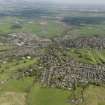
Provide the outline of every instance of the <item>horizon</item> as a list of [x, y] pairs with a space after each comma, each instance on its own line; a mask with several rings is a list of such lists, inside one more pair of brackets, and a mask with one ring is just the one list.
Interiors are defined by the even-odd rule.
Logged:
[[64, 0], [66, 1], [62, 0], [17, 0], [19, 1], [15, 0], [0, 0], [1, 3], [8, 3], [15, 2], [13, 3], [22, 2], [31, 2], [29, 3], [33, 2], [36, 3], [34, 2], [46, 3], [50, 3], [54, 4], [52, 3], [61, 4], [68, 4], [71, 5], [69, 4], [74, 5], [105, 5], [105, 1], [103, 0], [87, 0], [89, 1], [85, 0], [77, 0], [79, 1], [75, 0]]

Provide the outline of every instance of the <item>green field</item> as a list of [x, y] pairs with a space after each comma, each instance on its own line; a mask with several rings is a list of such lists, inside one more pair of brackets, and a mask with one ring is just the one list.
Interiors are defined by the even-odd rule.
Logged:
[[98, 24], [100, 25], [87, 25], [73, 28], [68, 32], [68, 34], [72, 34], [73, 35], [77, 34], [77, 36], [105, 36], [105, 24], [100, 24], [102, 25]]
[[[12, 60], [11, 62], [9, 61], [10, 62], [5, 62], [3, 65], [1, 62], [0, 67], [0, 81], [7, 80], [11, 78], [11, 76], [12, 78], [14, 74], [20, 70], [21, 71], [26, 69], [30, 69], [31, 65], [32, 67], [36, 62], [36, 60], [32, 59], [34, 60], [30, 59], [32, 60], [25, 59], [27, 60]], [[14, 75], [14, 77], [15, 77], [15, 76]]]
[[105, 36], [105, 23], [93, 25], [91, 23], [90, 25], [76, 26], [68, 25], [70, 26], [65, 26], [64, 23], [61, 22], [57, 20], [55, 21], [56, 20], [47, 19], [49, 20], [43, 19], [28, 19], [16, 17], [3, 17], [5, 18], [0, 18], [0, 34], [5, 34], [17, 32], [29, 32], [39, 36], [46, 37], [62, 36], [63, 35], [77, 36]]
[[81, 49], [77, 49], [73, 48], [75, 49], [71, 49], [67, 51], [68, 55], [78, 61], [83, 63], [96, 64], [104, 64], [105, 62], [105, 50], [99, 50], [101, 51], [94, 49], [85, 49], [87, 48]]
[[[37, 83], [33, 85], [33, 79], [31, 78], [25, 78], [21, 80], [11, 80], [7, 83], [1, 86], [0, 91], [1, 95], [0, 96], [0, 104], [3, 105], [6, 103], [8, 103], [5, 105], [10, 105], [11, 103], [15, 105], [20, 105], [21, 105], [21, 103], [25, 103], [23, 105], [72, 105], [70, 99], [71, 101], [72, 95], [72, 90], [68, 91], [60, 89], [50, 88], [43, 88]], [[86, 89], [84, 93], [85, 99], [84, 103], [78, 105], [104, 105], [105, 101], [105, 89], [104, 87], [94, 86], [91, 85]], [[76, 93], [79, 98], [81, 96], [79, 90], [77, 90]], [[11, 99], [9, 99], [9, 95], [10, 96], [14, 97]], [[7, 94], [6, 96], [4, 95]], [[20, 104], [18, 103], [20, 102]]]
[[17, 32], [26, 32], [30, 33], [29, 32], [39, 36], [46, 37], [50, 37], [59, 36], [63, 34], [63, 33], [66, 29], [64, 25], [62, 24], [64, 23], [53, 21], [55, 20], [46, 20], [38, 19], [40, 20], [36, 19], [30, 20], [22, 18], [10, 17], [6, 17], [2, 19], [1, 17], [0, 30], [0, 34], [5, 34]]

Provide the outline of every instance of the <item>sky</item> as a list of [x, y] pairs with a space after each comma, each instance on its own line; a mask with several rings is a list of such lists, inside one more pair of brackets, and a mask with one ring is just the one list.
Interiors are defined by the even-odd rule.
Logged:
[[73, 3], [86, 4], [101, 4], [105, 3], [105, 0], [51, 0], [49, 1], [62, 2], [69, 3]]
[[29, 2], [33, 1], [37, 2], [36, 1], [40, 2], [38, 1], [42, 2], [46, 2], [45, 1], [49, 2], [53, 2], [56, 3], [54, 2], [59, 3], [64, 3], [77, 4], [105, 4], [105, 0], [0, 0], [0, 2], [3, 1], [31, 1]]
[[82, 4], [105, 4], [105, 0], [26, 0], [29, 1], [47, 1], [61, 3], [66, 3], [79, 4], [77, 3]]

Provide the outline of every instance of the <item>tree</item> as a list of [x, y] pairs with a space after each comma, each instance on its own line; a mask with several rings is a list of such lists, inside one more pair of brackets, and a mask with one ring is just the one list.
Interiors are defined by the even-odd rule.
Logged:
[[84, 80], [81, 80], [79, 84], [79, 85], [82, 89], [81, 90], [81, 101], [84, 102], [84, 92], [86, 88], [87, 88], [89, 84], [88, 85], [88, 81]]

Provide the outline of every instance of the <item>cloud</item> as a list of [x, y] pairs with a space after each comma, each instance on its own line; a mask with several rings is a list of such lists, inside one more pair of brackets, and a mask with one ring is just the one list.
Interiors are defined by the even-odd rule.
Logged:
[[[105, 0], [40, 0], [43, 1], [47, 1], [56, 2], [63, 3], [61, 2], [66, 3], [86, 3], [84, 4], [88, 3], [92, 4], [90, 3], [95, 4], [97, 4], [95, 3], [100, 4], [101, 4], [105, 3]], [[37, 0], [32, 0], [35, 1]]]
[[88, 4], [105, 4], [105, 0], [0, 0], [0, 2], [3, 1], [19, 1], [17, 2], [22, 1], [35, 2], [50, 2], [61, 3], [65, 3], [78, 4], [78, 3], [81, 4], [85, 4], [83, 3]]

